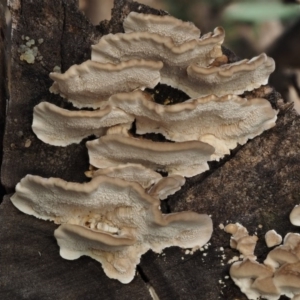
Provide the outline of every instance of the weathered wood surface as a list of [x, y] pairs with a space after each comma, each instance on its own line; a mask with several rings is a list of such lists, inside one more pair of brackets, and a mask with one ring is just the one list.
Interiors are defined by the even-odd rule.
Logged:
[[[5, 0], [0, 0], [0, 153], [1, 161], [2, 163], [3, 149], [3, 141], [5, 121], [6, 107], [6, 102], [8, 98], [9, 91], [8, 90], [8, 75], [7, 77], [9, 66], [7, 63], [9, 59], [10, 37], [10, 22], [9, 13], [7, 9]], [[4, 187], [0, 183], [0, 197], [2, 198], [5, 193]]]
[[[59, 250], [53, 235], [56, 225], [23, 214], [13, 207], [7, 195], [0, 207], [0, 245], [1, 257], [0, 280], [0, 299], [7, 299], [139, 299], [151, 299], [148, 289], [150, 283], [160, 299], [170, 300], [179, 299], [247, 299], [229, 279], [224, 279], [229, 269], [228, 260], [238, 253], [229, 248], [229, 236], [217, 227], [220, 223], [239, 222], [246, 226], [252, 234], [256, 231], [260, 239], [256, 252], [260, 261], [264, 259], [268, 251], [262, 238], [268, 229], [276, 229], [281, 235], [298, 230], [289, 224], [288, 215], [293, 206], [300, 203], [299, 189], [300, 149], [300, 120], [291, 109], [285, 111], [282, 107], [277, 126], [250, 142], [220, 163], [211, 164], [212, 170], [188, 180], [182, 190], [165, 202], [164, 206], [169, 212], [187, 209], [212, 215], [215, 229], [209, 248], [203, 252], [198, 251], [191, 255], [185, 255], [185, 251], [178, 248], [171, 248], [164, 251], [165, 255], [159, 255], [150, 251], [142, 257], [136, 278], [126, 286], [105, 276], [99, 263], [86, 257], [73, 261], [62, 260], [59, 255]], [[60, 98], [47, 92], [52, 82], [47, 75], [58, 64], [65, 70], [71, 65], [88, 59], [90, 55], [89, 47], [104, 33], [122, 31], [122, 19], [132, 10], [144, 12], [161, 13], [127, 0], [117, 0], [111, 22], [105, 22], [94, 28], [77, 9], [77, 0], [39, 1], [39, 5], [29, 0], [11, 1], [13, 13], [12, 87], [7, 119], [4, 146], [4, 156], [1, 179], [8, 193], [13, 192], [16, 184], [24, 176], [29, 173], [46, 177], [60, 177], [66, 180], [82, 182], [86, 179], [82, 173], [88, 168], [88, 159], [84, 143], [63, 148], [49, 146], [38, 140], [31, 130], [33, 106], [44, 100], [64, 106], [68, 105]], [[39, 47], [43, 60], [32, 65], [20, 61], [17, 49], [22, 42], [21, 35], [36, 39], [43, 38], [45, 42]], [[225, 249], [225, 266], [221, 265], [221, 247]], [[276, 103], [276, 94], [272, 93], [267, 98]], [[162, 95], [175, 92], [164, 88]], [[255, 93], [265, 95], [267, 90], [261, 89]], [[25, 147], [27, 139], [31, 141], [30, 147]], [[256, 228], [260, 224], [264, 225], [262, 229]], [[218, 281], [223, 280], [226, 286]]]

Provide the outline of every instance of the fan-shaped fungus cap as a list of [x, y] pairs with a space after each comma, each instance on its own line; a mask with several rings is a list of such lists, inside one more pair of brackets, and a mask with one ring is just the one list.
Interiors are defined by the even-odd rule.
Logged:
[[294, 225], [296, 226], [300, 226], [300, 205], [296, 205], [291, 212], [289, 218], [290, 218], [290, 222]]
[[267, 257], [264, 262], [267, 265], [269, 265], [275, 268], [277, 268], [281, 266], [286, 263], [295, 263], [300, 260], [300, 235], [295, 233], [290, 233], [285, 236], [283, 245], [277, 247], [270, 251]]
[[190, 212], [185, 212], [163, 215], [159, 209], [160, 201], [150, 196], [139, 184], [105, 176], [97, 176], [88, 183], [83, 184], [68, 182], [58, 178], [44, 178], [37, 176], [27, 175], [16, 187], [16, 192], [11, 198], [12, 203], [23, 212], [45, 220], [51, 220], [58, 224], [63, 224], [55, 232], [62, 256], [67, 259], [75, 259], [83, 255], [88, 255], [102, 263], [103, 270], [109, 277], [117, 279], [123, 283], [131, 282], [135, 274], [135, 266], [139, 263], [141, 255], [150, 249], [158, 253], [166, 247], [173, 246], [188, 248], [207, 243], [212, 233], [212, 222], [209, 216]]
[[126, 164], [112, 167], [90, 171], [85, 172], [87, 177], [95, 177], [100, 175], [104, 175], [109, 177], [120, 178], [127, 181], [133, 181], [138, 183], [145, 189], [150, 187], [154, 184], [158, 182], [162, 179], [162, 176], [158, 173], [154, 171], [139, 164]]
[[245, 258], [257, 259], [254, 255], [254, 252], [257, 240], [258, 240], [257, 236], [249, 236], [247, 229], [239, 223], [234, 223], [236, 224], [228, 224], [224, 229], [225, 232], [232, 234], [232, 236], [230, 242], [230, 246], [235, 249], [237, 249], [239, 252], [243, 254]]
[[88, 60], [80, 65], [73, 65], [64, 73], [50, 73], [50, 78], [54, 80], [53, 86], [49, 90], [54, 93], [58, 93], [63, 97], [68, 99], [75, 106], [80, 108], [87, 107], [97, 108], [113, 94], [121, 92], [129, 92], [135, 89], [153, 88], [160, 80], [160, 74], [159, 72], [163, 65], [160, 61], [146, 61], [142, 60], [131, 60], [114, 65], [109, 63], [103, 64]]
[[186, 68], [193, 63], [202, 66], [207, 66], [217, 57], [222, 56], [221, 45], [224, 39], [224, 30], [221, 28], [216, 28], [213, 34], [206, 35], [200, 39], [189, 41], [179, 45], [175, 44], [171, 38], [158, 35], [158, 34], [146, 32], [139, 32], [111, 34], [102, 37], [97, 45], [92, 46], [92, 60], [103, 63], [118, 63], [132, 59], [144, 59], [163, 62], [163, 67], [160, 72], [161, 76], [160, 82], [167, 84], [175, 88], [181, 88], [181, 82], [187, 78]]
[[185, 183], [185, 178], [179, 175], [172, 175], [170, 176], [161, 178], [153, 187], [152, 186], [148, 192], [150, 195], [161, 200], [165, 200], [170, 195], [172, 195], [181, 189], [181, 188]]
[[158, 16], [149, 14], [145, 14], [133, 12], [130, 12], [128, 16], [124, 19], [123, 25], [125, 33], [136, 32], [145, 32], [156, 33], [162, 36], [171, 37], [175, 44], [180, 44], [195, 39], [200, 39], [200, 29], [196, 27], [193, 23], [189, 22], [185, 22], [176, 18], [172, 16], [167, 15], [163, 16]]
[[162, 36], [158, 34], [149, 32], [137, 32], [110, 34], [103, 36], [97, 44], [92, 46], [92, 60], [102, 63], [118, 63], [122, 61], [126, 61], [132, 59], [144, 59], [158, 61], [162, 61], [167, 68], [172, 67], [183, 67], [187, 68], [193, 62], [206, 67], [213, 59], [222, 55], [221, 48], [225, 33], [223, 28], [217, 27], [214, 31], [214, 33], [208, 34], [199, 39], [189, 41], [179, 45], [175, 44], [171, 37]]
[[281, 235], [277, 234], [278, 233], [274, 230], [269, 230], [265, 235], [265, 239], [266, 243], [269, 248], [280, 244], [282, 242], [282, 238]]
[[276, 271], [274, 275], [274, 279], [273, 280], [275, 285], [281, 290], [283, 294], [291, 298], [296, 294], [300, 294], [300, 261], [296, 262], [298, 263], [289, 264], [285, 264], [277, 270]]
[[277, 294], [278, 291], [274, 285], [267, 279], [273, 275], [273, 270], [272, 268], [259, 263], [251, 259], [247, 259], [241, 262], [237, 262], [233, 263], [230, 269], [230, 275], [234, 282], [249, 299], [257, 299], [261, 296], [261, 292], [259, 289], [260, 285], [260, 280], [263, 279], [265, 284], [263, 287], [265, 292], [269, 294]]
[[179, 175], [189, 177], [199, 174], [208, 169], [207, 161], [209, 161], [211, 156], [214, 152], [214, 148], [206, 143], [195, 141], [191, 141], [178, 143], [162, 142], [154, 142], [150, 140], [141, 140], [136, 138], [119, 135], [107, 135], [100, 138], [86, 143], [90, 160], [90, 164], [98, 168], [104, 168], [116, 166], [128, 163], [141, 164], [146, 167], [158, 171], [164, 171], [169, 173], [169, 175]]
[[88, 111], [70, 111], [59, 107], [53, 104], [46, 102], [42, 102], [34, 107], [32, 129], [39, 139], [48, 144], [58, 146], [66, 146], [72, 143], [79, 143], [82, 139], [94, 134], [98, 137], [104, 135], [109, 127], [117, 124], [130, 122], [131, 124], [134, 120], [134, 117], [117, 108], [113, 108], [107, 105], [104, 110]]
[[268, 101], [264, 99], [253, 99], [249, 100], [233, 95], [224, 96], [220, 98], [213, 95], [207, 97], [196, 99], [191, 99], [185, 102], [168, 106], [154, 103], [148, 95], [140, 91], [136, 91], [131, 93], [121, 93], [113, 96], [109, 99], [108, 104], [121, 109], [128, 113], [136, 116], [136, 130], [138, 134], [152, 133], [151, 132], [163, 134], [167, 139], [179, 142], [194, 140], [200, 140], [209, 144], [215, 148], [214, 159], [218, 159], [226, 154], [229, 154], [231, 149], [235, 148], [238, 144], [244, 144], [250, 139], [260, 134], [265, 130], [269, 129], [274, 126], [277, 116], [277, 112], [273, 109]]
[[179, 88], [193, 98], [213, 94], [219, 96], [230, 94], [241, 94], [245, 91], [250, 91], [268, 83], [269, 76], [275, 69], [275, 61], [264, 53], [249, 60], [246, 59], [235, 63], [221, 65], [220, 67], [201, 67], [195, 64], [189, 66], [187, 70], [188, 78]]

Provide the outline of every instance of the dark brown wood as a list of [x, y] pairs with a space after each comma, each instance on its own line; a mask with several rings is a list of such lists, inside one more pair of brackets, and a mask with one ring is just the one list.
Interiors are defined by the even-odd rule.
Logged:
[[[2, 164], [3, 148], [3, 142], [5, 122], [6, 108], [6, 102], [9, 96], [8, 85], [8, 77], [10, 65], [9, 63], [10, 41], [10, 37], [11, 21], [9, 12], [6, 6], [6, 0], [1, 0], [0, 3], [0, 152], [1, 162]], [[5, 193], [5, 190], [0, 181], [0, 197], [2, 198]], [[1, 198], [0, 204], [2, 200]]]
[[[7, 195], [0, 207], [0, 249], [1, 253], [0, 286], [0, 299], [118, 299], [151, 299], [148, 290], [148, 283], [152, 286], [161, 300], [188, 299], [247, 299], [230, 279], [224, 279], [229, 269], [228, 260], [238, 253], [229, 248], [230, 236], [218, 228], [219, 223], [239, 222], [246, 226], [252, 234], [256, 231], [260, 239], [257, 248], [257, 254], [260, 261], [264, 259], [268, 251], [263, 241], [263, 236], [268, 229], [275, 229], [282, 234], [298, 230], [289, 224], [288, 215], [295, 204], [300, 204], [299, 195], [300, 142], [299, 119], [292, 110], [282, 106], [277, 126], [234, 151], [221, 162], [210, 164], [212, 170], [188, 180], [184, 188], [162, 204], [163, 209], [168, 212], [188, 210], [211, 214], [215, 228], [210, 247], [203, 252], [199, 250], [192, 255], [186, 255], [184, 250], [175, 247], [165, 250], [162, 256], [150, 251], [142, 257], [137, 276], [130, 284], [124, 285], [105, 276], [99, 263], [87, 257], [72, 261], [63, 260], [59, 255], [59, 249], [53, 236], [56, 225], [23, 214], [13, 207]], [[47, 74], [58, 64], [65, 70], [74, 63], [80, 63], [90, 57], [90, 46], [105, 33], [122, 31], [122, 21], [131, 10], [149, 13], [165, 14], [138, 3], [124, 0], [116, 0], [111, 21], [106, 21], [95, 27], [78, 11], [76, 0], [39, 1], [39, 6], [34, 1], [24, 0], [12, 8], [13, 20], [11, 96], [9, 103], [4, 145], [4, 158], [1, 177], [7, 193], [13, 192], [16, 184], [28, 173], [48, 177], [59, 177], [66, 180], [82, 182], [87, 180], [83, 173], [88, 167], [88, 159], [84, 142], [64, 148], [49, 146], [38, 140], [31, 129], [33, 107], [43, 99], [64, 107], [71, 107], [58, 96], [50, 94], [48, 90], [52, 83]], [[18, 46], [23, 43], [22, 34], [35, 39], [43, 38], [45, 42], [38, 47], [44, 59], [31, 65], [19, 60]], [[279, 96], [273, 89], [263, 87], [247, 95], [248, 99], [255, 96], [265, 97], [276, 107]], [[160, 101], [169, 95], [176, 102], [185, 100], [187, 96], [163, 85], [158, 87]], [[224, 50], [231, 62], [238, 59], [232, 52]], [[226, 257], [222, 266], [220, 256], [225, 253]], [[24, 147], [27, 140], [31, 141], [30, 147]], [[260, 224], [264, 225], [262, 229], [256, 228]]]

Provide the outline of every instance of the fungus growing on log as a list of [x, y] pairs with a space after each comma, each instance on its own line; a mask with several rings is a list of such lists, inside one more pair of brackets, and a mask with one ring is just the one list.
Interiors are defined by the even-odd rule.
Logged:
[[211, 145], [215, 148], [215, 152], [212, 158], [217, 159], [227, 154], [239, 144], [244, 144], [250, 139], [273, 127], [277, 118], [277, 112], [272, 108], [270, 103], [264, 99], [253, 99], [249, 100], [233, 95], [224, 96], [220, 98], [213, 95], [196, 99], [191, 99], [182, 103], [166, 106], [153, 102], [149, 96], [139, 90], [131, 93], [122, 93], [114, 95], [108, 100], [108, 105], [120, 108], [126, 112], [135, 116], [136, 120], [136, 131], [138, 134], [153, 133], [160, 133], [170, 140], [178, 142], [186, 141], [199, 140], [207, 143]]
[[66, 146], [72, 143], [79, 143], [82, 139], [92, 135], [99, 137], [105, 134], [108, 128], [117, 124], [124, 123], [131, 123], [134, 121], [134, 117], [119, 109], [106, 106], [104, 110], [88, 111], [69, 111], [47, 102], [42, 102], [34, 107], [32, 129], [39, 139], [46, 143], [57, 146]]
[[278, 234], [275, 230], [269, 230], [265, 235], [265, 240], [268, 248], [273, 247], [280, 244], [282, 241], [282, 236]]
[[132, 12], [130, 12], [123, 22], [123, 26], [126, 33], [135, 32], [147, 32], [159, 34], [161, 36], [170, 37], [175, 44], [179, 44], [200, 38], [200, 29], [196, 27], [193, 23], [189, 22], [185, 22], [174, 17], [169, 15], [161, 16]]
[[184, 177], [179, 175], [172, 175], [170, 176], [161, 178], [153, 187], [152, 186], [148, 192], [150, 195], [161, 200], [166, 200], [169, 195], [173, 195], [175, 192], [179, 191], [186, 181]]
[[180, 88], [180, 82], [184, 80], [187, 76], [187, 71], [188, 66], [194, 63], [200, 66], [207, 66], [217, 57], [222, 56], [221, 45], [224, 39], [224, 30], [221, 28], [216, 28], [213, 34], [209, 34], [204, 36], [200, 39], [189, 41], [179, 45], [175, 44], [172, 38], [158, 35], [158, 34], [146, 32], [139, 32], [111, 34], [102, 37], [97, 45], [92, 46], [92, 61], [103, 63], [112, 63], [116, 64], [133, 59], [144, 59], [163, 62], [163, 67], [160, 72], [161, 76], [160, 82], [170, 85], [175, 88]]
[[224, 231], [231, 234], [232, 236], [230, 240], [230, 246], [235, 249], [237, 249], [240, 253], [244, 255], [244, 258], [248, 258], [254, 260], [256, 259], [256, 256], [254, 256], [254, 250], [258, 239], [257, 236], [250, 236], [246, 228], [237, 222], [236, 224], [228, 224], [224, 229]]
[[[203, 246], [209, 239], [212, 232], [212, 221], [208, 216], [190, 212], [182, 212], [165, 215], [160, 212], [160, 201], [179, 190], [185, 182], [185, 178], [197, 175], [208, 169], [208, 161], [222, 157], [239, 144], [243, 144], [275, 125], [277, 113], [265, 99], [247, 99], [236, 96], [267, 83], [268, 77], [274, 68], [274, 61], [263, 54], [251, 60], [227, 64], [228, 59], [222, 52], [221, 45], [225, 36], [224, 28], [218, 27], [213, 32], [200, 36], [200, 31], [193, 24], [181, 21], [169, 16], [156, 16], [131, 13], [124, 22], [125, 33], [103, 35], [96, 45], [92, 46], [92, 59], [81, 64], [72, 66], [63, 74], [51, 73], [50, 77], [54, 82], [49, 91], [59, 94], [77, 107], [99, 109], [94, 111], [68, 111], [49, 104], [40, 104], [35, 108], [33, 130], [41, 140], [56, 145], [65, 146], [93, 134], [101, 137], [86, 143], [91, 165], [100, 169], [86, 172], [87, 176], [92, 177], [91, 182], [83, 184], [67, 182], [57, 178], [44, 178], [28, 175], [16, 186], [16, 192], [11, 198], [13, 203], [19, 210], [45, 220], [51, 220], [60, 225], [55, 234], [60, 250], [61, 256], [67, 259], [75, 259], [83, 255], [88, 255], [102, 263], [105, 274], [126, 284], [132, 280], [141, 255], [150, 249], [159, 253], [164, 247], [177, 246], [184, 248]], [[160, 105], [140, 90], [154, 87], [160, 82], [181, 89], [194, 99], [171, 106]], [[247, 231], [238, 224], [227, 226], [228, 231], [234, 235], [231, 244], [254, 262], [254, 248], [257, 238], [249, 236]], [[162, 133], [170, 142], [159, 137], [159, 142], [134, 135], [145, 133]], [[83, 10], [88, 11], [85, 1], [81, 1]], [[158, 172], [167, 172], [169, 177], [163, 177]]]
[[267, 84], [269, 76], [275, 69], [275, 64], [274, 60], [265, 54], [262, 54], [249, 60], [246, 59], [235, 63], [222, 65], [218, 67], [203, 67], [193, 64], [187, 68], [188, 79], [181, 83], [179, 88], [189, 95], [191, 97], [205, 96], [213, 94], [217, 96], [221, 96], [231, 94], [241, 94], [245, 91], [250, 91], [263, 85]]
[[[300, 235], [295, 233], [288, 233], [284, 239], [284, 243], [270, 251], [263, 264], [256, 261], [256, 257], [252, 257], [246, 256], [242, 262], [237, 262], [233, 263], [230, 269], [230, 275], [235, 283], [247, 297], [249, 299], [257, 299], [278, 300], [282, 294], [295, 300], [300, 294]], [[239, 224], [229, 224], [226, 231], [232, 233], [235, 240], [237, 235], [242, 237], [248, 234], [247, 229]], [[231, 247], [236, 248], [242, 253], [244, 253], [236, 247], [236, 240], [233, 244], [231, 239], [230, 243]], [[240, 239], [237, 240], [238, 244]]]
[[160, 80], [160, 75], [159, 71], [163, 65], [160, 61], [148, 61], [140, 59], [123, 62], [117, 65], [107, 63], [103, 64], [88, 60], [80, 65], [74, 65], [68, 69], [65, 73], [61, 74], [56, 72], [50, 73], [50, 77], [54, 82], [50, 89], [51, 92], [58, 94], [67, 99], [75, 106], [79, 108], [87, 107], [96, 108], [100, 107], [101, 102], [106, 101], [113, 94], [121, 92], [128, 92], [136, 89], [153, 88]]
[[123, 179], [123, 180], [136, 182], [140, 184], [145, 190], [150, 187], [154, 184], [158, 182], [162, 179], [162, 176], [158, 173], [154, 171], [139, 164], [130, 164], [128, 163], [123, 165], [119, 165], [115, 167], [111, 167], [90, 171], [85, 172], [86, 176], [91, 178], [102, 175], [105, 176]]
[[112, 167], [128, 163], [140, 164], [153, 170], [168, 172], [169, 175], [179, 175], [187, 177], [191, 177], [203, 172], [208, 169], [207, 161], [209, 161], [211, 156], [214, 152], [214, 148], [208, 144], [198, 141], [193, 141], [173, 143], [167, 142], [154, 142], [150, 140], [141, 139], [114, 134], [116, 135], [107, 135], [95, 140], [86, 142], [88, 150], [90, 164], [97, 168], [103, 168]]
[[177, 246], [184, 248], [190, 248], [198, 245], [202, 246], [209, 240], [212, 233], [212, 222], [210, 217], [192, 212], [182, 212], [165, 215], [159, 210], [160, 201], [146, 193], [139, 184], [105, 176], [97, 176], [88, 183], [83, 184], [67, 182], [58, 178], [44, 178], [37, 176], [27, 175], [16, 187], [16, 192], [11, 198], [12, 203], [23, 212], [45, 220], [50, 220], [62, 225], [55, 231], [55, 236], [60, 247], [60, 253], [63, 258], [72, 260], [84, 255], [88, 255], [100, 262], [107, 276], [117, 279], [123, 283], [129, 283], [135, 275], [135, 269], [140, 260], [141, 255], [151, 249], [158, 253], [166, 247]]

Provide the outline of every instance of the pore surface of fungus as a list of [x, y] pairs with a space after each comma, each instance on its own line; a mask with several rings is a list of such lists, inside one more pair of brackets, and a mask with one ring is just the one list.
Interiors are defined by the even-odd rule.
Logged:
[[53, 221], [57, 224], [62, 224], [55, 232], [55, 236], [60, 247], [60, 255], [66, 259], [76, 259], [83, 255], [88, 255], [100, 262], [105, 272], [110, 278], [114, 278], [124, 283], [130, 282], [134, 277], [136, 265], [139, 263], [141, 255], [150, 249], [158, 253], [166, 247], [175, 246], [187, 248], [205, 244], [210, 238], [212, 231], [212, 222], [210, 217], [192, 212], [183, 212], [164, 215], [159, 209], [160, 201], [150, 196], [139, 184], [105, 176], [97, 176], [88, 183], [83, 184], [67, 182], [61, 179], [53, 178], [48, 179], [37, 176], [27, 175], [16, 187], [16, 192], [11, 198], [12, 203], [23, 212], [41, 219]]
[[214, 151], [213, 147], [205, 143], [197, 141], [192, 141], [176, 143], [164, 142], [154, 142], [150, 140], [141, 139], [125, 136], [114, 134], [116, 135], [107, 135], [95, 140], [86, 142], [90, 161], [90, 164], [98, 168], [104, 168], [116, 166], [128, 163], [141, 164], [146, 167], [158, 171], [164, 171], [169, 173], [169, 175], [179, 175], [189, 177], [194, 176], [203, 172], [208, 169], [207, 163]]
[[196, 99], [192, 99], [182, 103], [166, 106], [151, 101], [151, 98], [144, 93], [139, 91], [129, 93], [121, 93], [113, 96], [108, 100], [109, 105], [120, 108], [129, 114], [136, 116], [136, 130], [138, 134], [142, 134], [154, 132], [163, 134], [167, 139], [178, 142], [196, 140], [206, 142], [215, 148], [214, 159], [222, 157], [239, 144], [245, 144], [247, 140], [253, 138], [268, 129], [274, 126], [277, 116], [277, 112], [273, 109], [268, 101], [264, 99], [254, 99], [248, 100], [234, 95], [230, 95], [219, 98], [213, 95], [207, 97]]
[[164, 62], [161, 71], [161, 82], [170, 85], [175, 88], [179, 88], [180, 82], [187, 77], [186, 71], [188, 66], [194, 63], [201, 66], [208, 66], [213, 60], [213, 59], [222, 55], [221, 46], [220, 46], [224, 39], [224, 30], [221, 28], [216, 28], [213, 34], [206, 35], [200, 39], [196, 40], [192, 40], [176, 46], [171, 37], [165, 37], [154, 33], [144, 32], [139, 32], [111, 34], [102, 37], [97, 45], [92, 46], [92, 60], [101, 63], [118, 63], [132, 59], [144, 59]]
[[162, 36], [171, 37], [175, 44], [181, 44], [188, 41], [200, 38], [200, 29], [196, 27], [193, 23], [189, 22], [185, 22], [169, 15], [161, 16], [132, 12], [124, 19], [123, 25], [125, 33], [136, 32], [145, 32], [156, 33]]
[[191, 97], [199, 97], [213, 94], [219, 96], [230, 94], [241, 94], [245, 91], [250, 91], [263, 85], [267, 84], [269, 76], [275, 69], [275, 64], [274, 60], [265, 54], [262, 54], [249, 60], [246, 59], [235, 63], [223, 65], [219, 67], [201, 67], [194, 64], [187, 67], [188, 78], [180, 83], [179, 89], [181, 89]]
[[146, 61], [141, 59], [127, 61], [116, 65], [108, 63], [103, 64], [88, 60], [80, 65], [73, 65], [63, 74], [54, 72], [49, 75], [54, 81], [50, 91], [54, 93], [58, 93], [63, 97], [68, 99], [75, 106], [79, 108], [87, 107], [98, 108], [101, 102], [105, 101], [113, 94], [121, 92], [128, 92], [136, 89], [153, 88], [160, 80], [160, 75], [159, 71], [163, 65], [160, 61]]
[[39, 139], [46, 143], [57, 146], [66, 146], [72, 143], [79, 143], [82, 139], [91, 135], [95, 135], [98, 137], [104, 135], [109, 127], [122, 123], [131, 123], [134, 121], [134, 117], [119, 109], [106, 106], [104, 110], [88, 111], [70, 111], [59, 107], [53, 104], [46, 102], [40, 102], [34, 109], [32, 129]]
[[100, 175], [104, 175], [110, 177], [119, 178], [123, 179], [127, 181], [133, 181], [138, 183], [145, 189], [150, 187], [162, 179], [162, 176], [158, 173], [154, 171], [139, 164], [125, 164], [114, 167], [111, 167], [90, 171], [85, 172], [86, 176], [91, 177], [95, 177]]

